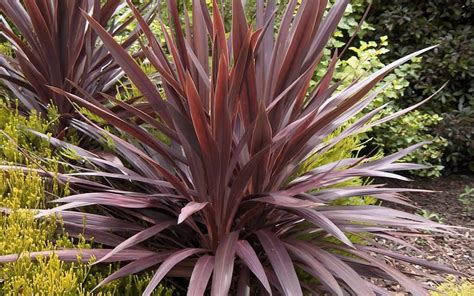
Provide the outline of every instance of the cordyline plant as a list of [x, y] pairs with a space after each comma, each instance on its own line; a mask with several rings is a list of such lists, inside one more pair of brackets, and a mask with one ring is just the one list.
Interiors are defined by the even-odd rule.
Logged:
[[[116, 15], [124, 6], [123, 1], [118, 0], [98, 1], [88, 0], [66, 1], [59, 0], [47, 1], [26, 0], [20, 1], [0, 0], [0, 10], [5, 17], [0, 24], [0, 31], [13, 48], [13, 57], [6, 54], [0, 54], [0, 76], [4, 85], [19, 99], [26, 110], [35, 110], [40, 113], [45, 114], [50, 103], [57, 107], [60, 115], [67, 117], [73, 115], [74, 109], [70, 101], [62, 95], [51, 90], [48, 86], [54, 86], [69, 92], [79, 94], [84, 90], [99, 100], [98, 92], [113, 94], [116, 90], [117, 82], [124, 73], [117, 65], [108, 51], [103, 45], [98, 45], [98, 37], [87, 22], [81, 15], [80, 10], [91, 11], [92, 18], [105, 27], [114, 37], [124, 33], [133, 18], [125, 19], [126, 15]], [[120, 45], [127, 50], [137, 39], [138, 35], [134, 32]]]
[[[381, 200], [404, 205], [410, 205], [400, 192], [409, 190], [373, 185], [345, 187], [340, 184], [353, 178], [380, 177], [406, 179], [393, 171], [417, 169], [421, 165], [395, 162], [424, 143], [377, 160], [362, 157], [346, 159], [300, 172], [301, 167], [343, 139], [409, 111], [414, 107], [380, 119], [373, 118], [384, 106], [366, 114], [357, 116], [377, 95], [380, 90], [370, 91], [387, 72], [430, 48], [409, 55], [340, 91], [332, 80], [337, 54], [330, 64], [324, 77], [313, 90], [309, 84], [326, 44], [341, 18], [349, 1], [339, 0], [325, 15], [326, 1], [290, 1], [283, 15], [278, 31], [274, 33], [275, 1], [257, 1], [255, 26], [249, 26], [240, 0], [233, 0], [231, 32], [227, 35], [216, 0], [210, 13], [204, 1], [194, 0], [191, 19], [186, 13], [181, 19], [176, 1], [169, 1], [171, 32], [163, 25], [165, 44], [160, 44], [138, 11], [129, 3], [143, 33], [142, 51], [160, 74], [161, 92], [127, 53], [94, 17], [84, 14], [104, 45], [153, 108], [154, 112], [145, 112], [136, 107], [109, 97], [110, 103], [99, 105], [57, 88], [53, 89], [99, 116], [120, 131], [119, 136], [85, 119], [71, 121], [74, 127], [95, 139], [113, 141], [116, 153], [116, 158], [104, 158], [84, 149], [51, 137], [51, 143], [72, 151], [89, 164], [83, 171], [57, 176], [83, 192], [55, 200], [63, 205], [39, 213], [39, 217], [61, 213], [65, 229], [72, 235], [82, 235], [105, 247], [95, 249], [54, 251], [62, 260], [73, 261], [95, 258], [96, 262], [129, 262], [101, 282], [99, 287], [117, 278], [152, 268], [156, 270], [143, 295], [149, 295], [166, 276], [187, 278], [188, 295], [303, 295], [303, 290], [318, 294], [326, 292], [336, 295], [389, 295], [388, 291], [371, 283], [368, 278], [373, 277], [397, 281], [414, 295], [428, 295], [427, 289], [384, 261], [383, 257], [449, 272], [453, 270], [416, 258], [397, 253], [378, 243], [376, 238], [382, 238], [415, 250], [402, 237], [428, 231], [450, 232], [450, 228], [408, 213], [380, 206], [335, 206], [332, 201], [344, 197], [373, 196]], [[110, 110], [118, 106], [139, 120], [123, 119]], [[13, 262], [19, 255], [0, 256], [0, 262]], [[30, 254], [31, 258], [52, 253], [48, 251]], [[327, 137], [342, 128], [342, 132], [333, 137]]]

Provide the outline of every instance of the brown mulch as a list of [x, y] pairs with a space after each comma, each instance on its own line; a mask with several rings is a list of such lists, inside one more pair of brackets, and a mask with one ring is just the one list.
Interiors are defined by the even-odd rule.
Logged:
[[[466, 227], [466, 229], [458, 229], [459, 235], [415, 237], [406, 238], [410, 243], [417, 248], [423, 251], [423, 256], [386, 241], [380, 241], [391, 247], [407, 254], [439, 263], [453, 268], [458, 271], [464, 273], [467, 278], [474, 282], [474, 209], [469, 213], [466, 207], [458, 199], [459, 195], [464, 192], [466, 186], [474, 187], [474, 176], [453, 175], [436, 179], [417, 179], [411, 182], [379, 180], [377, 183], [385, 183], [391, 187], [400, 187], [426, 189], [436, 191], [431, 193], [406, 193], [405, 196], [409, 197], [413, 202], [417, 206], [441, 217], [441, 223], [451, 225]], [[398, 263], [393, 263], [406, 272], [411, 272], [415, 274], [422, 274], [417, 278], [431, 287], [443, 281], [447, 275], [438, 273], [416, 266], [412, 268], [408, 266], [402, 266]], [[401, 291], [398, 286], [388, 282], [384, 283], [377, 282], [380, 284], [385, 284], [391, 291]], [[416, 212], [416, 210], [403, 207], [403, 211]], [[395, 205], [386, 205], [395, 208], [401, 208], [401, 206]]]

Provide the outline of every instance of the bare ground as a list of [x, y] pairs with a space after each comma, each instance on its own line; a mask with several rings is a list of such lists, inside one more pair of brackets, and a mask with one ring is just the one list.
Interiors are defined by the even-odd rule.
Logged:
[[[462, 226], [458, 231], [459, 235], [439, 236], [410, 237], [406, 239], [414, 246], [423, 251], [424, 256], [411, 251], [400, 249], [400, 246], [392, 245], [388, 241], [382, 242], [405, 253], [449, 266], [462, 273], [473, 282], [474, 280], [474, 204], [471, 205], [471, 211], [459, 201], [459, 195], [464, 192], [466, 186], [474, 187], [474, 176], [453, 175], [436, 179], [419, 179], [409, 182], [378, 180], [378, 183], [387, 183], [392, 187], [402, 187], [426, 189], [436, 191], [429, 193], [407, 193], [406, 196], [410, 198], [414, 204], [426, 211], [425, 215], [432, 215], [431, 219], [437, 220], [444, 224]], [[413, 267], [392, 263], [408, 273], [418, 274], [418, 279], [432, 287], [446, 279], [446, 274], [435, 273], [417, 266]], [[400, 295], [405, 295], [398, 285], [389, 282], [380, 283]], [[419, 213], [421, 212], [407, 207], [402, 210]]]

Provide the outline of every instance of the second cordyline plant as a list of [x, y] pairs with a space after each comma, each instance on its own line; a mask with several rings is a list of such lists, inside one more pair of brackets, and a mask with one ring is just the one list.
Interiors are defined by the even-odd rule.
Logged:
[[[255, 24], [248, 23], [240, 0], [233, 0], [231, 30], [225, 33], [224, 22], [216, 0], [209, 11], [204, 1], [193, 0], [191, 18], [186, 11], [180, 15], [177, 3], [169, 0], [169, 28], [161, 25], [165, 43], [161, 44], [135, 7], [129, 2], [142, 34], [142, 50], [147, 60], [159, 73], [159, 80], [149, 79], [135, 61], [93, 17], [82, 13], [119, 66], [143, 95], [143, 99], [129, 104], [104, 95], [109, 102], [100, 103], [56, 88], [52, 89], [92, 112], [120, 132], [112, 133], [84, 117], [70, 123], [79, 131], [100, 142], [107, 140], [115, 153], [106, 157], [54, 138], [49, 138], [52, 144], [72, 151], [87, 164], [78, 173], [57, 175], [80, 193], [55, 200], [61, 206], [39, 212], [38, 217], [60, 213], [66, 230], [72, 235], [80, 235], [102, 244], [103, 248], [56, 250], [57, 257], [67, 261], [96, 259], [95, 263], [122, 262], [122, 267], [101, 282], [99, 287], [117, 278], [151, 269], [156, 272], [143, 293], [148, 296], [167, 277], [184, 277], [188, 295], [303, 295], [303, 290], [318, 295], [326, 291], [334, 295], [390, 295], [367, 279], [373, 277], [397, 281], [413, 295], [428, 295], [427, 288], [384, 261], [383, 257], [449, 272], [454, 270], [414, 257], [404, 256], [376, 242], [379, 237], [416, 250], [403, 241], [403, 235], [428, 231], [449, 232], [449, 228], [415, 215], [380, 206], [337, 206], [332, 202], [343, 197], [374, 196], [380, 200], [406, 205], [410, 202], [400, 193], [411, 189], [386, 188], [380, 185], [343, 186], [344, 182], [356, 178], [376, 177], [406, 179], [394, 171], [418, 169], [424, 166], [396, 162], [421, 144], [416, 145], [378, 160], [361, 157], [345, 159], [318, 167], [308, 166], [308, 162], [327, 151], [341, 140], [410, 111], [413, 107], [384, 118], [375, 117], [384, 107], [359, 115], [381, 89], [371, 91], [390, 70], [430, 48], [408, 55], [342, 90], [331, 80], [338, 57], [335, 53], [324, 77], [310, 90], [310, 82], [328, 41], [344, 13], [348, 0], [337, 1], [326, 14], [327, 1], [290, 1], [275, 32], [275, 1], [257, 1]], [[17, 260], [18, 255], [0, 256], [0, 263]], [[29, 253], [32, 259], [52, 252]], [[301, 167], [312, 168], [301, 172]]]
[[[96, 100], [102, 99], [99, 93], [115, 94], [117, 90], [118, 82], [122, 77], [123, 73], [105, 47], [98, 43], [98, 37], [79, 10], [89, 11], [94, 19], [116, 38], [122, 37], [121, 47], [127, 51], [136, 41], [139, 35], [133, 30], [127, 34], [129, 27], [133, 20], [124, 10], [127, 4], [119, 0], [96, 1], [84, 0], [66, 1], [60, 0], [42, 1], [30, 0], [20, 1], [0, 0], [0, 34], [11, 48], [11, 53], [0, 53], [0, 80], [5, 88], [21, 102], [21, 111], [26, 113], [34, 111], [43, 115], [47, 115], [52, 103], [60, 114], [61, 129], [68, 128], [68, 120], [72, 117], [76, 117], [77, 113], [70, 101], [62, 95], [52, 90], [50, 85], [75, 94], [81, 94], [85, 91]], [[139, 9], [147, 12], [145, 17], [148, 21], [157, 11], [151, 5], [145, 5]]]

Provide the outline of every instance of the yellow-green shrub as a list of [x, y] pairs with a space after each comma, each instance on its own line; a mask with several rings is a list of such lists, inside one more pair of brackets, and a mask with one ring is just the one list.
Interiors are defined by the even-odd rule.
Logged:
[[[39, 220], [34, 218], [35, 213], [32, 209], [47, 208], [47, 191], [60, 196], [68, 195], [68, 186], [59, 186], [55, 181], [46, 183], [37, 173], [15, 170], [0, 172], [0, 208], [9, 208], [8, 213], [0, 213], [0, 255], [13, 254], [25, 254], [29, 252], [75, 247], [84, 248], [91, 247], [82, 240], [74, 240], [66, 235], [57, 233], [58, 223], [54, 220]], [[37, 262], [33, 262], [24, 256], [16, 262], [0, 265], [0, 295], [86, 295], [90, 295], [89, 291], [117, 267], [110, 265], [104, 268], [102, 266], [92, 267], [87, 264], [76, 263], [72, 264], [62, 262], [56, 255], [49, 258], [40, 258]], [[33, 167], [37, 167], [37, 162], [25, 158], [19, 147], [27, 150], [34, 155], [48, 159], [42, 166], [54, 172], [59, 170], [54, 151], [47, 142], [26, 132], [25, 127], [44, 133], [55, 123], [54, 115], [49, 119], [43, 119], [34, 114], [27, 117], [22, 116], [3, 100], [0, 104], [0, 130], [4, 133], [0, 134], [0, 162], [4, 164], [20, 163]], [[150, 274], [129, 276], [106, 286], [94, 295], [139, 295], [150, 279]], [[153, 294], [163, 296], [172, 294], [172, 289], [161, 287]]]
[[[34, 208], [43, 207], [46, 198], [43, 180], [35, 173], [25, 173], [18, 171], [13, 171], [0, 174], [1, 195], [0, 200], [0, 207], [9, 208], [11, 212], [0, 216], [0, 255], [16, 253], [23, 254], [34, 251], [48, 250], [76, 245], [67, 236], [56, 234], [56, 221], [48, 220], [38, 220], [34, 218], [34, 212], [27, 208]], [[13, 263], [5, 264], [0, 266], [0, 278], [4, 279], [0, 287], [0, 294], [9, 295], [15, 295], [21, 293], [28, 295], [44, 294], [42, 295], [77, 295], [81, 284], [86, 275], [87, 265], [65, 264], [54, 256], [50, 259], [41, 259], [35, 264], [25, 257]], [[84, 243], [83, 247], [88, 247]]]
[[0, 130], [2, 133], [0, 136], [0, 159], [5, 162], [28, 164], [33, 165], [18, 148], [18, 146], [24, 149], [32, 152], [42, 157], [51, 158], [52, 156], [52, 150], [47, 141], [41, 139], [26, 131], [27, 128], [40, 132], [45, 133], [53, 123], [41, 118], [34, 113], [27, 117], [20, 115], [18, 109], [13, 106], [11, 106], [5, 101], [0, 101]]
[[[313, 169], [323, 165], [336, 162], [341, 159], [355, 157], [364, 146], [359, 137], [357, 136], [351, 136], [343, 139], [323, 154], [318, 156], [310, 157], [308, 161], [301, 167], [300, 167], [296, 176], [299, 176]], [[336, 199], [333, 203], [336, 205], [368, 205], [373, 204], [377, 201], [374, 197], [368, 196], [362, 197], [352, 197]], [[366, 182], [371, 182], [368, 180], [364, 180], [360, 178], [353, 178], [353, 179], [331, 186], [332, 187], [336, 187], [357, 186], [362, 185]], [[333, 137], [340, 133], [340, 131], [336, 131], [332, 136]], [[372, 157], [378, 157], [382, 156], [380, 151], [378, 154]], [[328, 142], [331, 138], [330, 136], [327, 140]]]
[[474, 283], [473, 283], [467, 279], [461, 279], [457, 281], [452, 277], [449, 277], [446, 282], [438, 286], [437, 289], [440, 292], [432, 292], [431, 295], [434, 296], [469, 296], [474, 295]]

